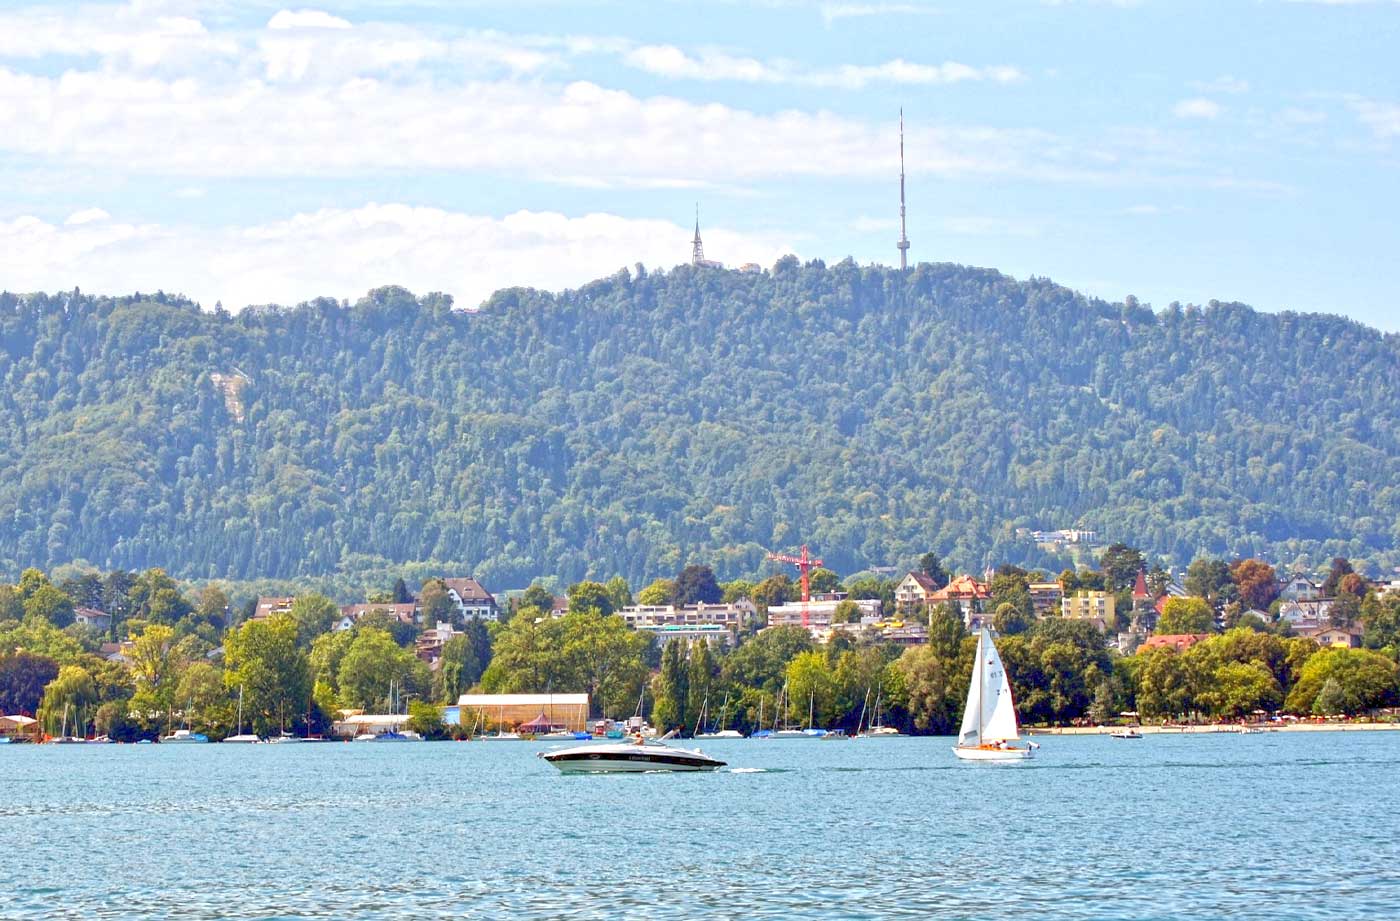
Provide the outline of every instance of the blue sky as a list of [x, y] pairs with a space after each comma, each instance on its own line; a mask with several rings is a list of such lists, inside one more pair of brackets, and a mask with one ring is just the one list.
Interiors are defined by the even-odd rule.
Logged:
[[897, 109], [906, 109], [911, 258], [992, 266], [1015, 276], [1040, 275], [1112, 300], [1131, 294], [1154, 305], [1238, 299], [1264, 310], [1332, 311], [1400, 332], [1400, 264], [1393, 227], [1400, 200], [1400, 2], [1089, 0], [924, 3], [892, 0], [648, 3], [457, 2], [272, 4], [185, 0], [80, 5], [0, 1], [0, 289], [181, 290], [209, 306], [357, 296], [378, 283], [445, 291], [472, 305], [502, 285], [565, 288], [637, 262], [660, 268], [686, 260], [694, 206], [699, 201], [708, 255], [728, 263], [770, 263], [779, 255], [892, 263], [897, 257]]

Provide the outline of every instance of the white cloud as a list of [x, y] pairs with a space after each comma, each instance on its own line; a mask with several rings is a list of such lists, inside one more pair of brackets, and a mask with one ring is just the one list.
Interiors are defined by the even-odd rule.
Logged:
[[[693, 182], [738, 183], [776, 175], [841, 176], [889, 175], [898, 167], [893, 122], [876, 126], [824, 112], [783, 111], [767, 114], [661, 96], [646, 98], [580, 81], [561, 87], [525, 81], [473, 81], [458, 85], [358, 77], [340, 82], [274, 83], [252, 78], [228, 85], [183, 78], [73, 71], [54, 77], [17, 73], [0, 67], [0, 150], [133, 172], [186, 176], [350, 175], [387, 168], [497, 171], [541, 179], [584, 177], [599, 185]], [[910, 172], [1081, 175], [1087, 160], [1042, 132], [978, 128], [936, 129], [911, 122], [907, 142]], [[152, 143], [153, 138], [176, 138], [181, 142]]]
[[146, 71], [162, 65], [191, 65], [237, 55], [238, 43], [229, 37], [212, 35], [198, 19], [188, 16], [175, 4], [138, 1], [122, 5], [87, 5], [73, 12], [36, 7], [0, 13], [0, 58], [30, 59], [53, 55], [102, 58], [108, 62]]
[[1363, 98], [1352, 98], [1347, 101], [1349, 106], [1363, 124], [1367, 126], [1377, 138], [1385, 139], [1400, 136], [1400, 104]]
[[1172, 109], [1173, 114], [1179, 118], [1192, 119], [1215, 119], [1222, 113], [1223, 107], [1214, 101], [1206, 98], [1193, 98], [1180, 101]]
[[87, 208], [71, 214], [65, 221], [65, 225], [74, 226], [104, 221], [110, 218], [110, 214], [101, 208]]
[[1278, 117], [1285, 125], [1311, 125], [1323, 123], [1327, 120], [1328, 116], [1326, 112], [1314, 109], [1306, 109], [1295, 107], [1290, 107], [1283, 110]]
[[352, 25], [349, 21], [326, 12], [317, 10], [308, 10], [292, 11], [284, 9], [273, 15], [267, 24], [267, 28], [273, 30], [330, 29], [351, 29]]
[[624, 57], [625, 64], [661, 77], [713, 81], [788, 84], [849, 89], [860, 89], [872, 83], [915, 85], [949, 84], [970, 81], [1009, 83], [1023, 79], [1023, 73], [1011, 66], [974, 67], [956, 62], [931, 65], [896, 59], [876, 65], [846, 65], [824, 70], [805, 69], [789, 61], [762, 61], [748, 57], [737, 57], [721, 51], [708, 50], [692, 55], [673, 45], [643, 45], [630, 50]]
[[936, 14], [940, 12], [936, 7], [909, 3], [846, 3], [828, 2], [821, 5], [820, 9], [823, 20], [828, 27], [842, 19], [873, 17], [888, 17], [895, 18], [903, 16]]
[[1196, 81], [1191, 84], [1193, 88], [1201, 92], [1207, 93], [1244, 94], [1250, 90], [1250, 85], [1248, 81], [1226, 74], [1209, 81]]
[[[613, 269], [639, 262], [665, 268], [689, 260], [691, 228], [665, 221], [627, 218], [599, 213], [570, 217], [558, 213], [522, 211], [499, 218], [396, 204], [370, 204], [356, 209], [326, 209], [264, 224], [226, 228], [127, 223], [105, 219], [55, 225], [28, 215], [0, 225], [0, 277], [10, 291], [82, 289], [114, 293], [160, 289], [188, 294], [210, 309], [219, 300], [230, 309], [261, 303], [292, 303], [318, 296], [353, 298], [378, 285], [399, 284], [419, 292], [438, 290], [453, 294], [461, 306], [474, 306], [501, 286], [524, 285], [555, 289], [579, 285]], [[751, 261], [768, 264], [791, 249], [785, 240], [708, 227], [704, 232], [707, 255], [734, 264]]]

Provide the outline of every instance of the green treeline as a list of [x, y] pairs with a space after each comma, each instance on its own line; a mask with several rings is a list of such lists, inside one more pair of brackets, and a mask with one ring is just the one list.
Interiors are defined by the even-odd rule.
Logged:
[[1260, 314], [1238, 304], [1162, 310], [1090, 300], [1049, 282], [948, 265], [921, 265], [911, 272], [785, 259], [762, 275], [693, 268], [624, 272], [560, 295], [516, 288], [498, 293], [476, 313], [453, 309], [449, 297], [378, 288], [353, 306], [324, 299], [296, 307], [206, 312], [174, 296], [0, 295], [0, 572], [86, 559], [103, 570], [160, 566], [185, 579], [332, 579], [362, 589], [397, 575], [469, 570], [494, 586], [521, 586], [545, 571], [568, 581], [620, 573], [634, 585], [702, 561], [727, 578], [761, 571], [764, 551], [809, 543], [839, 572], [910, 562], [929, 546], [970, 572], [1007, 561], [1056, 573], [1075, 561], [1038, 548], [1015, 529], [1080, 526], [1132, 541], [1178, 566], [1199, 554], [1314, 563], [1345, 555], [1371, 567], [1395, 565], [1400, 502], [1397, 438], [1400, 340], [1336, 317]]
[[[500, 622], [461, 621], [432, 668], [418, 652], [422, 629], [373, 611], [342, 631], [336, 604], [317, 593], [299, 594], [286, 613], [225, 626], [234, 606], [216, 584], [190, 593], [160, 570], [74, 574], [56, 582], [35, 568], [0, 589], [0, 713], [34, 713], [49, 736], [102, 734], [123, 740], [158, 736], [185, 725], [219, 739], [238, 731], [324, 733], [340, 708], [385, 712], [403, 706], [426, 736], [458, 732], [443, 726], [440, 708], [467, 692], [587, 692], [596, 716], [628, 717], [639, 704], [657, 726], [693, 731], [706, 713], [706, 728], [842, 727], [850, 730], [875, 720], [915, 733], [951, 733], [961, 712], [977, 646], [959, 613], [944, 605], [904, 614], [928, 623], [928, 642], [907, 648], [883, 641], [878, 631], [840, 632], [821, 645], [801, 626], [760, 629], [762, 609], [794, 597], [789, 577], [719, 583], [708, 567], [691, 565], [638, 591], [636, 598], [649, 603], [750, 599], [761, 616], [737, 630], [734, 647], [675, 641], [659, 647], [651, 634], [630, 629], [616, 611], [634, 600], [629, 584], [621, 578], [570, 585], [566, 613], [555, 618], [553, 594], [538, 584], [511, 600]], [[1367, 648], [1323, 648], [1266, 610], [1243, 607], [1278, 586], [1272, 570], [1255, 560], [1193, 562], [1188, 581], [1199, 596], [1169, 600], [1157, 632], [1174, 634], [1185, 628], [1209, 635], [1182, 652], [1167, 645], [1122, 656], [1094, 620], [1035, 614], [1025, 587], [1045, 575], [1004, 565], [993, 579], [988, 603], [1021, 717], [1028, 723], [1109, 722], [1128, 712], [1150, 719], [1239, 719], [1263, 711], [1311, 716], [1354, 715], [1400, 704], [1400, 596], [1371, 588], [1339, 558], [1324, 585], [1336, 594], [1330, 617], [1362, 626]], [[1116, 588], [1139, 552], [1116, 547], [1103, 558], [1103, 570], [1068, 573], [1081, 583]], [[856, 597], [889, 599], [895, 582], [857, 574], [841, 584]], [[418, 589], [425, 622], [450, 621], [439, 582]], [[99, 628], [79, 621], [99, 604], [113, 616]], [[935, 555], [921, 558], [926, 574], [944, 572]], [[379, 597], [404, 598], [409, 590], [400, 581]], [[820, 569], [813, 578], [830, 589], [837, 574]]]

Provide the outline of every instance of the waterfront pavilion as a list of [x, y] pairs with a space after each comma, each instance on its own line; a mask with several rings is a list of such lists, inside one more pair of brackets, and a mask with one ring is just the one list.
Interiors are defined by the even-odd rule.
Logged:
[[570, 731], [584, 731], [587, 726], [589, 711], [589, 696], [585, 693], [538, 694], [464, 694], [459, 697], [460, 725], [468, 729], [475, 727], [492, 730], [501, 729], [509, 730], [542, 717], [551, 724], [566, 726]]

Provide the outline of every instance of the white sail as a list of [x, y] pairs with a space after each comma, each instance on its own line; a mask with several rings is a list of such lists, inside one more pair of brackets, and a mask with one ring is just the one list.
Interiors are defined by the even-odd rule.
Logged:
[[1019, 739], [1019, 734], [1013, 699], [1006, 671], [988, 631], [984, 627], [979, 633], [977, 652], [957, 744], [961, 747], [971, 747]]
[[982, 723], [981, 716], [983, 694], [980, 668], [983, 662], [986, 637], [984, 630], [979, 636], [978, 645], [969, 687], [969, 691], [959, 732], [958, 746], [973, 747], [981, 745], [980, 728]]
[[982, 634], [986, 647], [983, 660], [982, 703], [983, 719], [981, 736], [983, 744], [1017, 740], [1019, 735], [1014, 703], [1008, 677], [995, 645], [984, 628]]

